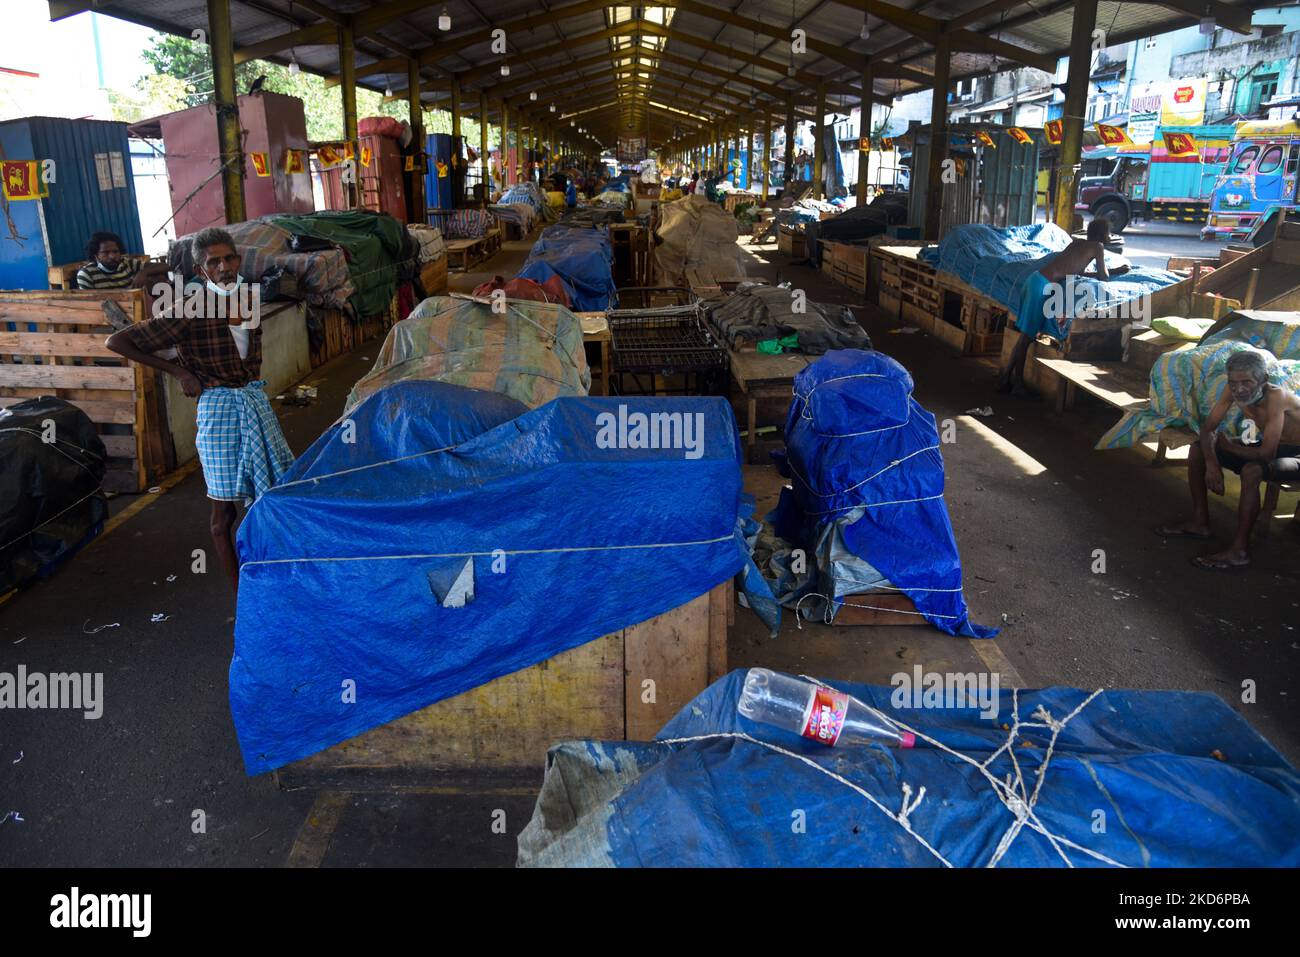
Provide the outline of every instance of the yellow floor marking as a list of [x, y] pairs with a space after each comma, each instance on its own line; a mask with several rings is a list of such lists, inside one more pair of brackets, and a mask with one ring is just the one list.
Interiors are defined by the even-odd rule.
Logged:
[[102, 540], [107, 535], [153, 503], [161, 496], [197, 469], [199, 464], [196, 458], [171, 473], [162, 480], [157, 487], [160, 491], [143, 493], [139, 498], [107, 521], [102, 532], [96, 541]]
[[346, 792], [322, 791], [316, 798], [288, 856], [285, 866], [291, 868], [319, 868], [351, 797]]
[[1007, 684], [1015, 688], [1025, 688], [1026, 684], [1015, 667], [1002, 651], [993, 639], [971, 639], [970, 643], [989, 671], [1000, 675], [999, 684]]

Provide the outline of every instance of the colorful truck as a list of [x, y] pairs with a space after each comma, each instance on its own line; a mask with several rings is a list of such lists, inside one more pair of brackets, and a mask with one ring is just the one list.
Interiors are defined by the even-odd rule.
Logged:
[[1189, 134], [1197, 144], [1197, 154], [1184, 157], [1171, 156], [1165, 148], [1162, 127], [1157, 127], [1151, 143], [1103, 147], [1085, 152], [1075, 210], [1109, 220], [1112, 233], [1122, 232], [1134, 219], [1160, 219], [1187, 222], [1204, 222], [1209, 212], [1211, 195], [1230, 152], [1234, 123], [1213, 125], [1169, 127], [1169, 131]]
[[1244, 239], [1259, 219], [1276, 207], [1284, 211], [1300, 208], [1300, 124], [1293, 120], [1246, 122], [1238, 124], [1232, 144], [1231, 158], [1213, 187], [1208, 221], [1202, 232], [1202, 238]]

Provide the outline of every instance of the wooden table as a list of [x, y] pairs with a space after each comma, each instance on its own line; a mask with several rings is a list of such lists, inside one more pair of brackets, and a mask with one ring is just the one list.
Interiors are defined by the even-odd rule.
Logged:
[[460, 257], [459, 262], [459, 271], [468, 272], [471, 267], [486, 257], [487, 240], [483, 238], [477, 239], [463, 239], [447, 240], [446, 245], [446, 252], [449, 264], [456, 265], [456, 257]]
[[746, 446], [754, 446], [756, 438], [757, 401], [761, 399], [789, 399], [793, 392], [793, 381], [796, 374], [811, 362], [809, 357], [796, 353], [771, 355], [729, 349], [730, 366], [733, 378], [747, 399], [747, 429]]
[[612, 335], [606, 314], [602, 312], [577, 312], [583, 332], [584, 343], [591, 342], [599, 344], [601, 357], [601, 376], [603, 395], [610, 395], [610, 384], [612, 373], [612, 360], [611, 353]]

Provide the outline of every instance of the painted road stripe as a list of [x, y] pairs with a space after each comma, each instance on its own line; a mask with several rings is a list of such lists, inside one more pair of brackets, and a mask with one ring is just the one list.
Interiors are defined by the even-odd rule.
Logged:
[[1007, 684], [1015, 688], [1026, 688], [1026, 683], [1015, 667], [1002, 651], [993, 639], [971, 639], [970, 643], [989, 671], [1000, 675], [1000, 684]]
[[162, 480], [157, 487], [160, 491], [143, 493], [141, 497], [113, 516], [106, 522], [103, 530], [95, 541], [99, 541], [151, 504], [198, 468], [199, 462], [195, 459], [177, 469]]
[[323, 791], [318, 795], [303, 824], [286, 861], [285, 866], [291, 868], [319, 868], [329, 847], [332, 838], [351, 799], [351, 795], [345, 792]]

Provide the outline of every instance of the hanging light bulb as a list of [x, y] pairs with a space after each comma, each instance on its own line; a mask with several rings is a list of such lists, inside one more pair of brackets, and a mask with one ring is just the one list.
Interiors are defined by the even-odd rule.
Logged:
[[387, 98], [392, 98], [393, 92], [390, 85], [386, 85], [384, 95]]
[[575, 127], [577, 122], [571, 119], [570, 124], [571, 127]]
[[1202, 35], [1212, 35], [1216, 29], [1216, 22], [1213, 16], [1207, 16], [1200, 19], [1199, 24], [1199, 33]]
[[510, 76], [510, 68], [508, 64], [502, 63], [500, 68], [501, 76]]
[[296, 59], [296, 54], [291, 49], [291, 61], [287, 68], [290, 75], [298, 75], [300, 72], [300, 67]]
[[556, 111], [556, 107], [555, 103], [552, 103], [549, 108], [550, 113], [555, 113]]
[[530, 101], [536, 101], [538, 97], [536, 91], [530, 91], [529, 96]]
[[438, 30], [445, 32], [451, 30], [451, 19], [448, 13], [446, 6], [444, 6], [438, 18]]
[[864, 17], [860, 32], [860, 38], [864, 40], [869, 39], [871, 32], [868, 22], [868, 16], [864, 12]]

